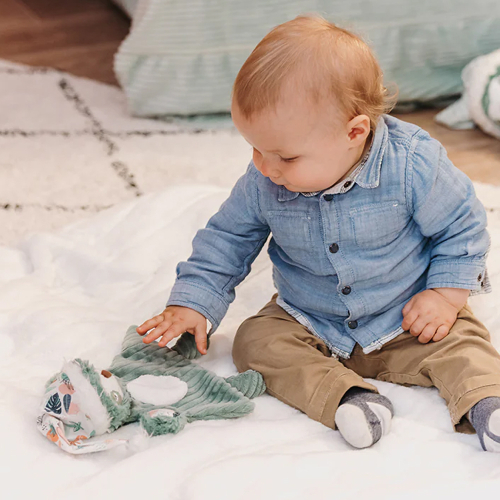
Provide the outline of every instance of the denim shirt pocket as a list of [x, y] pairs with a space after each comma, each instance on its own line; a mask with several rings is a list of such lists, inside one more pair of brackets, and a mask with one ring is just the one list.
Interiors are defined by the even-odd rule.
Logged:
[[315, 246], [313, 241], [312, 220], [311, 213], [307, 211], [287, 210], [271, 210], [266, 212], [266, 217], [271, 230], [271, 233], [276, 243], [293, 261], [310, 266], [311, 255], [314, 251]]
[[365, 248], [379, 248], [390, 244], [397, 239], [398, 236], [408, 223], [410, 217], [407, 211], [405, 204], [397, 200], [391, 200], [378, 203], [365, 205], [350, 209], [349, 214], [355, 243], [359, 246]]

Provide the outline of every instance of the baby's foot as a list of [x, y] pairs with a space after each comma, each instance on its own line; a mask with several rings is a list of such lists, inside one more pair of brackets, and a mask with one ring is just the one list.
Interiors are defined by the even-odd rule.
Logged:
[[476, 431], [483, 450], [493, 452], [500, 452], [500, 397], [488, 397], [481, 400], [472, 407], [468, 414], [469, 420]]
[[347, 391], [341, 400], [335, 415], [335, 423], [342, 436], [348, 443], [357, 448], [363, 448], [368, 447], [379, 441], [381, 437], [389, 432], [392, 418], [394, 412], [392, 404], [390, 400], [384, 396], [361, 388], [354, 387]]

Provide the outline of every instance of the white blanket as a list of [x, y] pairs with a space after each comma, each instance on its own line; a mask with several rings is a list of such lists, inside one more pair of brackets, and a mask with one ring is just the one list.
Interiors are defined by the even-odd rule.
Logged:
[[[179, 435], [151, 438], [149, 449], [136, 453], [123, 449], [77, 457], [65, 454], [37, 432], [34, 421], [45, 381], [61, 367], [64, 358], [84, 357], [105, 368], [117, 352], [128, 324], [138, 324], [163, 308], [174, 279], [176, 263], [190, 254], [192, 237], [230, 192], [227, 188], [197, 185], [179, 186], [128, 201], [55, 232], [35, 233], [21, 242], [19, 248], [0, 246], [0, 427], [3, 432], [1, 444], [1, 498], [104, 498], [226, 499], [381, 498], [452, 498], [451, 494], [474, 493], [500, 484], [499, 456], [481, 451], [476, 436], [454, 433], [447, 410], [436, 389], [410, 388], [375, 381], [375, 385], [394, 402], [395, 416], [391, 433], [369, 450], [350, 449], [339, 434], [266, 394], [257, 399], [254, 413], [242, 419], [191, 423]], [[232, 338], [239, 323], [266, 303], [273, 292], [269, 259], [264, 251], [254, 264], [251, 274], [237, 289], [237, 298], [214, 338], [208, 353], [198, 362], [224, 376], [236, 373], [231, 357]], [[499, 284], [500, 204], [499, 188], [476, 183], [477, 192], [487, 207], [493, 247], [488, 262], [494, 293], [469, 299], [473, 309], [492, 331], [496, 348], [500, 348], [500, 320], [496, 301]]]
[[[251, 148], [229, 131], [211, 134], [156, 135], [152, 132], [174, 130], [174, 125], [127, 118], [120, 90], [55, 72], [18, 72], [18, 65], [0, 65], [8, 70], [0, 75], [0, 122], [1, 128], [0, 199], [22, 205], [24, 209], [1, 214], [0, 260], [0, 499], [157, 499], [178, 500], [383, 499], [387, 500], [480, 498], [492, 488], [497, 496], [500, 485], [499, 456], [482, 452], [476, 436], [454, 433], [446, 406], [435, 389], [408, 388], [380, 382], [372, 382], [393, 401], [396, 412], [391, 433], [371, 449], [354, 450], [335, 432], [266, 394], [256, 399], [255, 412], [239, 420], [193, 422], [177, 435], [151, 438], [147, 450], [136, 453], [120, 448], [97, 454], [75, 457], [64, 453], [37, 432], [35, 420], [46, 380], [61, 368], [64, 360], [80, 357], [106, 368], [120, 348], [127, 326], [138, 324], [163, 309], [175, 277], [175, 265], [190, 255], [192, 237], [230, 192], [230, 187], [245, 168]], [[274, 292], [267, 253], [263, 252], [242, 284], [207, 353], [199, 362], [224, 377], [236, 373], [231, 357], [232, 340], [240, 322], [263, 306]], [[500, 292], [500, 189], [475, 182], [476, 192], [487, 208], [493, 247], [487, 262], [494, 293], [470, 298], [470, 305], [492, 333], [495, 346], [500, 350], [500, 311], [497, 305]], [[111, 163], [128, 167], [143, 195], [113, 174]], [[62, 78], [74, 88], [90, 113], [64, 98], [59, 83]], [[13, 242], [28, 229], [33, 232], [15, 246]], [[112, 208], [94, 213], [100, 206], [112, 204]], [[134, 428], [119, 429], [118, 433], [131, 434]], [[72, 211], [57, 211], [58, 206], [71, 207]], [[77, 207], [90, 205], [91, 214]]]

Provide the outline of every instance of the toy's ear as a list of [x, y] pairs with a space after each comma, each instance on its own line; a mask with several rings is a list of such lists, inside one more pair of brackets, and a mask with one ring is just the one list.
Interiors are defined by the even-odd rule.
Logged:
[[[194, 335], [188, 332], [184, 332], [179, 338], [176, 343], [171, 349], [174, 350], [187, 359], [198, 359], [201, 355], [197, 348]], [[207, 337], [207, 351], [210, 345], [210, 333]]]
[[169, 433], [175, 434], [182, 430], [187, 422], [186, 414], [181, 414], [175, 410], [167, 408], [155, 409], [142, 414], [140, 418], [140, 422], [145, 431], [151, 436], [161, 435]]

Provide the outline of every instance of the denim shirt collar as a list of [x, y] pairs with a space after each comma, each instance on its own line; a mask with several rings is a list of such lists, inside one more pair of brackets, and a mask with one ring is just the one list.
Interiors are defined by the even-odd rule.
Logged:
[[[380, 170], [386, 147], [388, 140], [388, 128], [383, 117], [379, 117], [369, 157], [359, 175], [353, 181], [363, 188], [373, 188], [378, 187], [380, 179]], [[292, 200], [298, 197], [302, 193], [289, 191], [283, 186], [279, 186], [278, 195], [278, 201], [282, 202]]]

